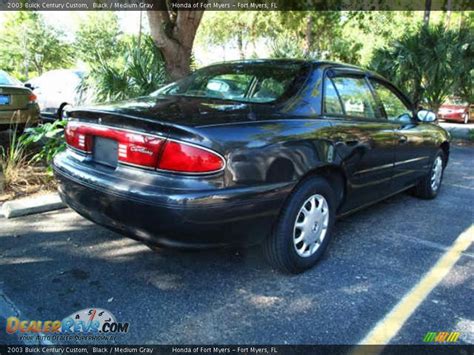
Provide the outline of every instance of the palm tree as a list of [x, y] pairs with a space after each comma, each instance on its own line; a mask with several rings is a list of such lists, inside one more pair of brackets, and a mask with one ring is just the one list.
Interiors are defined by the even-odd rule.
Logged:
[[371, 68], [381, 73], [393, 81], [409, 95], [414, 102], [425, 102], [435, 113], [448, 96], [453, 94], [455, 89], [460, 86], [460, 81], [465, 79], [472, 70], [473, 63], [472, 52], [473, 45], [472, 40], [472, 34], [468, 35], [461, 30], [448, 30], [442, 24], [434, 26], [421, 26], [416, 33], [404, 35], [400, 40], [393, 43], [386, 47], [376, 51], [371, 63]]

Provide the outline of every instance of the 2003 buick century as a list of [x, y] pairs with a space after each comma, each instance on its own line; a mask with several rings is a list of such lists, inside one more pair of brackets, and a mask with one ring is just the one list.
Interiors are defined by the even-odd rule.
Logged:
[[435, 114], [425, 110], [416, 111], [414, 105], [392, 84], [377, 74], [352, 66], [326, 62], [287, 60], [256, 60], [213, 65], [202, 69], [145, 97], [113, 104], [72, 110], [65, 133], [68, 149], [54, 159], [54, 168], [62, 198], [72, 208], [90, 220], [151, 245], [192, 248], [261, 243], [270, 263], [283, 271], [296, 273], [312, 267], [322, 255], [330, 241], [336, 218], [408, 189], [421, 198], [434, 198], [438, 193], [449, 154], [449, 137], [446, 131], [434, 124]]

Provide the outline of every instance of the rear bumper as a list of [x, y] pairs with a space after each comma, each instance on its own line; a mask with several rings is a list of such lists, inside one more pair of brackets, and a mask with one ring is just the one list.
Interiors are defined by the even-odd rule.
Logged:
[[15, 110], [0, 110], [0, 125], [4, 126], [8, 126], [18, 124], [27, 124], [25, 123], [33, 124], [39, 121], [39, 108], [36, 104], [28, 105], [28, 108]]
[[464, 116], [463, 118], [464, 113], [457, 113], [455, 114], [439, 114], [437, 118], [449, 121], [463, 122], [464, 120]]
[[[182, 248], [202, 248], [235, 245], [257, 244], [269, 233], [283, 203], [293, 186], [286, 184], [271, 184], [249, 188], [220, 188], [208, 190], [193, 190], [166, 188], [160, 186], [143, 184], [139, 186], [133, 181], [125, 182], [112, 177], [104, 178], [99, 171], [95, 173], [80, 166], [67, 154], [63, 153], [56, 157], [53, 166], [56, 177], [59, 183], [59, 192], [64, 202], [84, 217], [99, 224], [132, 238], [151, 244]], [[147, 176], [156, 173], [143, 172], [143, 181], [147, 181]]]

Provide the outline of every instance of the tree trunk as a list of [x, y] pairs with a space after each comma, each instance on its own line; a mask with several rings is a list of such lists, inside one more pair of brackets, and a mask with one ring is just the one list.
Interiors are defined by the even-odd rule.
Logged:
[[431, 9], [431, 0], [425, 0], [425, 4], [424, 17], [423, 22], [424, 26], [428, 26], [429, 24], [430, 15]]
[[239, 53], [240, 59], [245, 59], [245, 55], [243, 43], [242, 34], [240, 31], [237, 35], [237, 45]]
[[313, 46], [313, 17], [311, 13], [307, 16], [306, 22], [306, 27], [304, 41], [304, 51], [303, 53], [305, 57], [309, 56]]
[[[174, 12], [166, 11], [148, 11], [148, 17], [151, 35], [155, 44], [162, 52], [165, 62], [166, 69], [171, 80], [177, 80], [187, 75], [190, 71], [192, 49], [195, 36], [204, 11], [178, 11]], [[163, 3], [164, 0], [154, 0], [158, 3]]]
[[447, 3], [446, 21], [446, 28], [449, 29], [450, 27], [451, 18], [452, 0], [448, 0]]
[[142, 24], [143, 12], [144, 11], [140, 10], [139, 21], [139, 30], [137, 44], [138, 42], [138, 47], [141, 48], [142, 29]]

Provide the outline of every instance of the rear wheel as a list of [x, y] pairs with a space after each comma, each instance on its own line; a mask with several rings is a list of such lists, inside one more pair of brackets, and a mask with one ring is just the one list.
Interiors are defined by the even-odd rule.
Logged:
[[445, 164], [445, 155], [443, 151], [439, 149], [436, 155], [432, 165], [429, 173], [415, 186], [414, 191], [415, 196], [422, 198], [428, 199], [432, 199], [436, 197], [438, 193], [441, 186]]
[[327, 182], [322, 177], [313, 177], [302, 182], [289, 198], [282, 210], [272, 233], [264, 242], [263, 249], [270, 264], [279, 270], [290, 273], [300, 273], [314, 266], [326, 249], [331, 237], [335, 219], [335, 194]]

